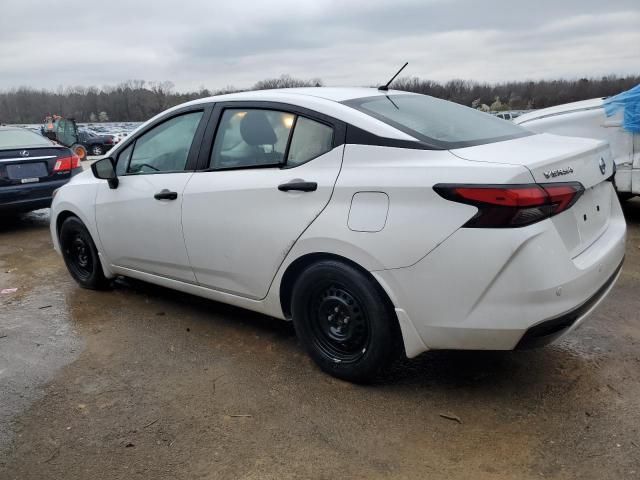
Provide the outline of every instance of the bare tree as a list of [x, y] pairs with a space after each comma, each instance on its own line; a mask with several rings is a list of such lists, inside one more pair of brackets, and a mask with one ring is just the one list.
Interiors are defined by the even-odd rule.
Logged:
[[[198, 98], [242, 91], [232, 86], [214, 90], [202, 87], [192, 92], [176, 92], [172, 82], [148, 82], [144, 80], [130, 80], [114, 86], [88, 87], [77, 86], [47, 90], [20, 87], [0, 91], [0, 123], [40, 123], [47, 114], [58, 114], [74, 118], [79, 121], [143, 121], [172, 106]], [[412, 78], [401, 78], [394, 81], [391, 88], [425, 94], [477, 108], [484, 108], [495, 103], [496, 97], [500, 98], [500, 109], [523, 109], [540, 108], [589, 98], [610, 96], [631, 88], [640, 83], [640, 75], [621, 77], [610, 75], [597, 79], [583, 78], [572, 80], [552, 80], [513, 82], [490, 84], [458, 79], [440, 83], [428, 79]], [[321, 79], [298, 79], [285, 74], [277, 78], [263, 80], [254, 84], [251, 89], [302, 87], [322, 86]]]

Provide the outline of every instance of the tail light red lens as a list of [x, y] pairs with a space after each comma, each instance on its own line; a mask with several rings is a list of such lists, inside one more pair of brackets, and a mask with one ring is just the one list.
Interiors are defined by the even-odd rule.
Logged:
[[564, 183], [519, 185], [461, 185], [441, 184], [434, 186], [434, 190], [445, 199], [478, 207], [478, 212], [463, 226], [473, 228], [506, 228], [520, 227], [532, 224], [558, 214], [570, 208], [584, 192], [583, 186], [577, 182]]
[[72, 156], [62, 157], [57, 160], [54, 166], [54, 172], [62, 172], [69, 171], [76, 168], [80, 168], [80, 159], [77, 155], [73, 154]]

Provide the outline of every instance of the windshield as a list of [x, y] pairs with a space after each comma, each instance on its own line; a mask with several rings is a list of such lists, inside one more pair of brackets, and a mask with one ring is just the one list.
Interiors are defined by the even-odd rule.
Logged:
[[40, 135], [25, 129], [16, 128], [14, 129], [0, 129], [0, 147], [5, 149], [12, 148], [36, 147], [43, 146], [50, 146], [52, 145], [50, 141], [44, 137]]
[[491, 143], [531, 135], [528, 131], [512, 123], [485, 113], [451, 102], [424, 95], [412, 94], [401, 94], [399, 95], [384, 95], [354, 99], [343, 103], [384, 122], [434, 147], [449, 149]]

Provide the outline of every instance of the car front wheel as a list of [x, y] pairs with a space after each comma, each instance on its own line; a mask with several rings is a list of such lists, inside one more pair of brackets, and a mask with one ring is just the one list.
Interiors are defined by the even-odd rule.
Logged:
[[76, 217], [69, 217], [62, 223], [59, 233], [59, 240], [62, 253], [65, 263], [71, 275], [82, 287], [92, 289], [103, 289], [107, 287], [109, 282], [104, 275], [100, 262], [97, 249], [92, 239], [90, 234], [81, 220]]
[[322, 370], [336, 377], [355, 382], [369, 382], [392, 361], [398, 347], [398, 330], [395, 315], [379, 286], [367, 274], [348, 264], [333, 260], [326, 260], [314, 264], [306, 269], [297, 280], [292, 293], [292, 315], [296, 332], [305, 349]]

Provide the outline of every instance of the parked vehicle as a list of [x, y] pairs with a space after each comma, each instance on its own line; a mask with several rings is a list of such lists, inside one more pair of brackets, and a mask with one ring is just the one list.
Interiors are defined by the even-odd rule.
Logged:
[[78, 129], [78, 140], [86, 149], [89, 154], [95, 156], [101, 156], [112, 148], [117, 142], [113, 135], [105, 134], [98, 134], [90, 130], [80, 128], [82, 129]]
[[603, 97], [566, 104], [539, 110], [518, 117], [514, 122], [534, 132], [590, 138], [604, 140], [609, 143], [617, 170], [615, 178], [615, 185], [622, 198], [629, 198], [640, 193], [640, 134], [627, 131], [623, 127], [623, 112], [621, 111], [609, 118], [605, 114]]
[[41, 127], [41, 134], [53, 141], [61, 145], [68, 147], [79, 157], [81, 161], [85, 160], [87, 156], [87, 150], [84, 145], [80, 142], [77, 124], [73, 119], [67, 119], [57, 115], [50, 115], [45, 118], [45, 122]]
[[85, 288], [103, 288], [114, 275], [128, 276], [293, 321], [302, 345], [324, 371], [347, 380], [366, 381], [387, 365], [399, 350], [411, 358], [429, 349], [514, 349], [547, 343], [578, 326], [609, 292], [618, 276], [625, 251], [625, 221], [612, 184], [613, 162], [605, 141], [532, 134], [519, 126], [450, 102], [406, 92], [365, 89], [314, 88], [239, 93], [198, 100], [170, 109], [150, 120], [56, 195], [51, 215], [51, 235], [72, 276]]
[[512, 121], [519, 117], [519, 116], [523, 115], [523, 111], [517, 111], [513, 110], [515, 111], [508, 111], [498, 112], [492, 113], [497, 117], [506, 120]]
[[80, 160], [69, 148], [57, 145], [46, 138], [26, 129], [17, 127], [0, 127], [0, 214], [23, 212], [51, 206], [53, 191], [68, 182], [70, 178], [81, 171]]

